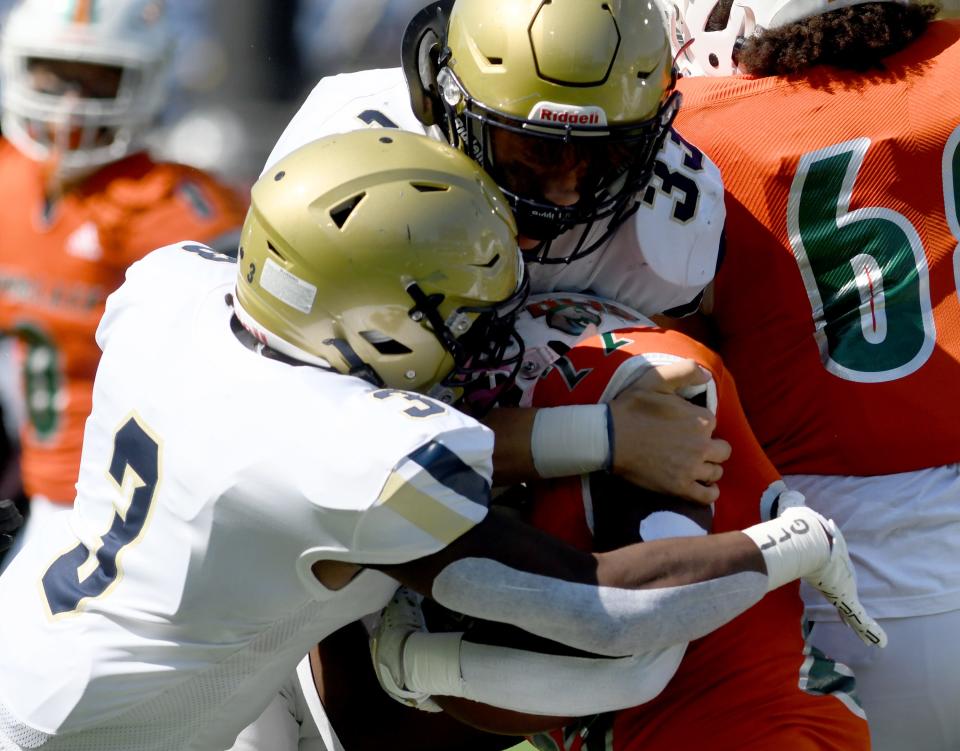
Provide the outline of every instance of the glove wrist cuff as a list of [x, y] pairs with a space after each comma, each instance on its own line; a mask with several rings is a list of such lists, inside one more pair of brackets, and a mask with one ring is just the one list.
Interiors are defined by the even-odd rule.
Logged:
[[459, 632], [439, 633], [416, 632], [411, 634], [406, 641], [403, 652], [403, 671], [405, 688], [419, 695], [434, 695], [463, 697], [463, 683], [460, 666], [460, 647], [463, 634]]
[[807, 508], [793, 507], [787, 509], [776, 519], [752, 526], [742, 531], [759, 547], [766, 565], [768, 578], [768, 591], [817, 571], [829, 561], [831, 547], [830, 538], [819, 520], [819, 515]]

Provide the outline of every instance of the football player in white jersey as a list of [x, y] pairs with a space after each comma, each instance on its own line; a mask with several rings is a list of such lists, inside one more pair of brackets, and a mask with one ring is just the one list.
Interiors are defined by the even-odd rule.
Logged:
[[[663, 14], [654, 3], [596, 0], [442, 0], [426, 7], [411, 21], [403, 41], [402, 68], [364, 71], [322, 79], [278, 140], [267, 165], [318, 136], [368, 127], [410, 130], [450, 142], [477, 160], [496, 180], [515, 210], [533, 291], [588, 291], [629, 305], [647, 315], [692, 312], [718, 264], [724, 215], [723, 190], [717, 167], [669, 127], [681, 100], [674, 90], [672, 55]], [[692, 363], [681, 363], [653, 375], [607, 407], [598, 406], [494, 411], [486, 421], [497, 433], [494, 464], [497, 484], [586, 472], [606, 467], [643, 486], [705, 503], [717, 500], [716, 484], [730, 445], [712, 438], [713, 416], [672, 393], [703, 379]]]
[[[511, 319], [527, 292], [512, 219], [497, 186], [473, 162], [447, 145], [417, 135], [364, 131], [318, 140], [282, 159], [255, 185], [237, 262], [191, 241], [159, 249], [131, 267], [124, 285], [111, 297], [96, 337], [103, 351], [86, 428], [76, 507], [42, 538], [29, 542], [0, 579], [0, 600], [18, 604], [0, 620], [0, 749], [59, 751], [211, 751], [229, 746], [240, 730], [265, 709], [310, 646], [341, 626], [384, 606], [400, 582], [460, 613], [506, 622], [577, 649], [617, 658], [597, 661], [596, 671], [621, 673], [621, 702], [631, 703], [651, 661], [726, 622], [778, 585], [801, 576], [836, 587], [840, 601], [855, 604], [856, 594], [843, 582], [849, 562], [826, 523], [811, 512], [786, 536], [780, 519], [754, 531], [637, 545], [602, 554], [585, 554], [489, 509], [493, 433], [448, 404], [482, 369], [521, 358]], [[455, 652], [417, 665], [428, 674], [460, 665]], [[589, 699], [579, 685], [551, 687], [554, 697]]]

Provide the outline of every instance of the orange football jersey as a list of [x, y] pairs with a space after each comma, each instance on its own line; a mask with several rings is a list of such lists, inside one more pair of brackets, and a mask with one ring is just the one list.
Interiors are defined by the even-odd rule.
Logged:
[[[848, 671], [810, 648], [802, 634], [802, 606], [797, 581], [776, 590], [722, 628], [690, 644], [675, 676], [660, 696], [638, 707], [581, 721], [576, 726], [539, 738], [540, 748], [554, 747], [559, 751], [610, 749], [617, 751], [649, 751], [659, 749], [711, 749], [715, 751], [860, 751], [870, 748], [867, 725], [852, 692], [853, 682]], [[739, 402], [733, 380], [715, 354], [682, 334], [647, 327], [608, 332], [576, 344], [536, 386], [533, 398], [535, 406], [596, 403], [619, 367], [629, 358], [647, 353], [663, 353], [696, 360], [712, 373], [717, 387], [717, 435], [729, 441], [734, 451], [725, 465], [712, 528], [714, 532], [739, 530], [769, 518], [773, 501], [782, 488], [778, 475], [753, 437]], [[621, 498], [584, 498], [580, 478], [564, 478], [538, 484], [530, 522], [582, 549], [591, 549], [599, 505], [631, 502]]]
[[25, 493], [72, 504], [85, 420], [90, 410], [92, 384], [100, 353], [94, 337], [108, 295], [122, 283], [126, 267], [153, 249], [185, 239], [209, 242], [240, 228], [244, 208], [235, 192], [189, 166], [153, 162], [146, 154], [136, 154], [103, 168], [54, 204], [45, 203], [41, 166], [25, 157], [6, 141], [0, 141], [0, 208], [3, 231], [0, 240], [0, 330], [16, 339], [27, 418], [21, 432], [21, 469]]
[[785, 474], [880, 475], [960, 462], [960, 404], [952, 395], [960, 369], [960, 253], [960, 22], [938, 21], [913, 45], [887, 60], [884, 68], [860, 75], [823, 67], [804, 77], [691, 78], [680, 81], [685, 101], [676, 127], [720, 166], [727, 191], [726, 254], [715, 283], [713, 312], [718, 349], [737, 381], [749, 420], [772, 462]]

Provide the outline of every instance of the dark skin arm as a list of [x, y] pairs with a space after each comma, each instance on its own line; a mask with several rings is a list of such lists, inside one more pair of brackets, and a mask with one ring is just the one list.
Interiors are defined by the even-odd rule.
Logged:
[[759, 548], [742, 532], [732, 532], [700, 537], [684, 537], [635, 544], [605, 553], [590, 553], [579, 551], [548, 535], [495, 509], [480, 523], [438, 553], [400, 565], [376, 567], [425, 596], [431, 596], [433, 579], [451, 563], [462, 558], [488, 558], [520, 570], [584, 584], [631, 589], [658, 588], [691, 584], [747, 571], [767, 573]]
[[[730, 446], [726, 441], [712, 437], [717, 422], [709, 410], [691, 403], [675, 393], [680, 389], [705, 382], [707, 376], [691, 361], [656, 367], [626, 389], [611, 402], [615, 436], [613, 466], [615, 473], [641, 487], [704, 504], [713, 503], [720, 494], [716, 484], [722, 474], [722, 463], [730, 457]], [[484, 421], [496, 434], [494, 453], [494, 482], [500, 487], [538, 479], [530, 447], [536, 408], [500, 408], [492, 411]]]
[[[767, 573], [760, 549], [742, 532], [734, 532], [698, 537], [674, 538], [634, 544], [603, 553], [582, 552], [498, 509], [492, 509], [485, 519], [438, 553], [400, 565], [373, 566], [427, 597], [431, 596], [434, 579], [451, 563], [466, 558], [484, 558], [498, 561], [512, 568], [577, 583], [629, 589], [647, 589], [690, 584], [746, 571]], [[488, 711], [471, 702], [444, 700], [442, 706], [454, 716], [486, 729], [509, 734], [542, 730], [563, 725], [567, 718], [540, 717], [492, 709]], [[334, 589], [344, 586], [362, 567], [355, 564], [325, 561], [314, 564], [313, 572], [326, 587]], [[350, 714], [351, 706], [331, 709], [334, 715]], [[335, 727], [345, 727], [353, 721], [334, 719]], [[357, 696], [353, 691], [343, 690], [342, 697]], [[357, 665], [354, 660], [345, 657], [348, 667]], [[336, 694], [327, 693], [326, 700], [333, 701]], [[369, 658], [362, 662], [369, 667]]]
[[[743, 572], [766, 573], [765, 563], [758, 547], [742, 532], [731, 532], [699, 537], [682, 537], [634, 544], [604, 553], [582, 552], [498, 509], [492, 509], [484, 520], [435, 554], [398, 565], [377, 565], [373, 566], [427, 597], [431, 597], [433, 580], [450, 564], [463, 558], [487, 558], [519, 570], [582, 584], [629, 589], [651, 589], [691, 584]], [[363, 567], [357, 564], [322, 560], [314, 564], [313, 573], [328, 589], [340, 589]]]

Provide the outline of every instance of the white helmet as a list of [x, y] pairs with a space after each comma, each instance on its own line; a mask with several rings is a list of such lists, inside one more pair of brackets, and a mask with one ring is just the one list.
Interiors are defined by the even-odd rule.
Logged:
[[758, 29], [771, 29], [844, 8], [870, 2], [894, 2], [907, 6], [910, 0], [734, 0], [726, 26], [722, 30], [706, 31], [707, 22], [720, 0], [672, 0], [672, 7], [668, 7], [671, 27], [671, 39], [681, 74], [688, 76], [706, 75], [713, 76], [731, 75], [739, 72], [733, 56], [744, 39], [752, 35]]
[[[119, 159], [139, 147], [138, 139], [156, 117], [166, 99], [172, 38], [167, 23], [162, 0], [22, 0], [12, 10], [0, 36], [0, 87], [2, 91], [2, 132], [22, 153], [37, 161], [46, 161], [55, 155], [58, 176], [80, 175]], [[121, 76], [115, 97], [100, 98], [68, 96], [38, 92], [31, 84], [29, 64], [35, 60], [94, 64], [115, 68]]]

